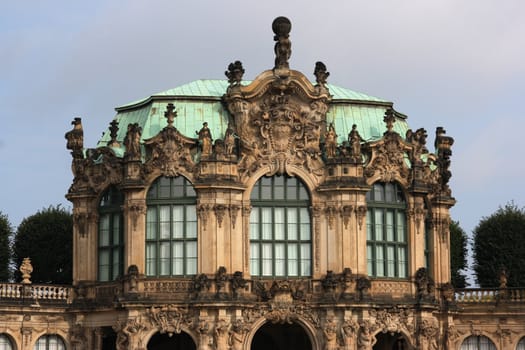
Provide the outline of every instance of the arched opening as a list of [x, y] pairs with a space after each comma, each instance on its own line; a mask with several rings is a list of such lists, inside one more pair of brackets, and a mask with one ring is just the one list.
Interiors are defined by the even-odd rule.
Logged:
[[494, 344], [488, 337], [481, 335], [475, 336], [477, 335], [471, 335], [463, 341], [463, 342], [460, 349], [463, 350], [496, 350], [496, 346]]
[[14, 350], [14, 348], [13, 343], [8, 335], [4, 334], [0, 334], [0, 350]]
[[196, 350], [196, 346], [193, 340], [190, 335], [184, 332], [179, 333], [181, 334], [164, 334], [156, 333], [149, 341], [147, 346], [147, 350]]
[[101, 338], [102, 350], [112, 350], [116, 348], [116, 341], [117, 335], [114, 330], [110, 327], [102, 327], [101, 330]]
[[312, 345], [309, 337], [305, 330], [298, 323], [286, 324], [278, 324], [266, 323], [255, 333], [251, 345], [251, 350], [265, 350], [269, 349], [276, 350], [305, 350], [312, 349]]
[[396, 333], [392, 334], [388, 333], [380, 333], [376, 335], [376, 342], [374, 346], [373, 345], [373, 350], [410, 350], [409, 344], [401, 333]]

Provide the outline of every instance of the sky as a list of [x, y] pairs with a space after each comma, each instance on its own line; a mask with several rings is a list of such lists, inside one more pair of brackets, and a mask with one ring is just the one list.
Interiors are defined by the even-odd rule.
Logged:
[[89, 1], [12, 1], [0, 0], [0, 209], [15, 227], [26, 217], [50, 205], [71, 206], [64, 196], [72, 182], [71, 159], [64, 137], [74, 117], [82, 117], [85, 147], [94, 147], [115, 114], [114, 107], [199, 79], [225, 79], [224, 72], [231, 61], [242, 60], [246, 79], [252, 79], [259, 73], [274, 66], [273, 35], [271, 24], [275, 17], [283, 15], [292, 21], [290, 67], [311, 76], [316, 61], [323, 61], [331, 74], [327, 82], [394, 102], [394, 109], [407, 115], [412, 130], [423, 127], [428, 131], [428, 147], [432, 148], [436, 126], [443, 126], [454, 139], [450, 184], [457, 203], [450, 212], [468, 234], [480, 220], [512, 200], [519, 208], [525, 206], [525, 187], [522, 183], [525, 167], [521, 152], [525, 147], [525, 107], [525, 0], [457, 0], [292, 1], [139, 0]]

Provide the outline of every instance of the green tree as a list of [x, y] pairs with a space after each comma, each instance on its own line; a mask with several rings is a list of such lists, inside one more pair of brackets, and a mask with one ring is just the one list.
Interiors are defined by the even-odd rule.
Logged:
[[450, 257], [451, 279], [453, 286], [457, 288], [466, 288], [466, 277], [462, 271], [467, 267], [466, 257], [467, 253], [467, 236], [464, 230], [460, 226], [459, 222], [453, 220], [450, 225]]
[[[33, 272], [30, 279], [34, 283], [48, 283], [69, 284], [72, 280], [72, 245], [73, 225], [71, 213], [58, 205], [42, 209], [35, 214], [24, 219], [18, 227], [15, 238], [13, 250], [14, 258], [17, 267], [19, 267], [25, 257], [30, 257], [33, 268]], [[21, 279], [19, 273], [17, 273], [17, 279]]]
[[519, 208], [513, 203], [508, 203], [504, 207], [500, 207], [496, 212], [489, 216], [483, 218], [474, 230], [474, 257], [474, 270], [476, 275], [477, 281], [481, 287], [497, 287], [499, 284], [499, 274], [504, 267], [507, 273], [507, 286], [512, 287], [525, 286], [525, 271], [523, 268], [525, 265], [525, 210]]
[[0, 212], [0, 281], [9, 281], [11, 278], [10, 264], [11, 262], [11, 241], [13, 233], [13, 229], [9, 221], [8, 216]]

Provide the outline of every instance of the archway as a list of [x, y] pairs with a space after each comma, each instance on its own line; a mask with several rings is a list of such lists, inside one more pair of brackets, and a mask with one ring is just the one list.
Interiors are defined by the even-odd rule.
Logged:
[[410, 350], [412, 349], [405, 338], [401, 333], [393, 333], [395, 334], [387, 333], [380, 333], [376, 335], [376, 342], [374, 346], [373, 345], [373, 350]]
[[254, 335], [251, 344], [251, 350], [265, 350], [269, 349], [276, 350], [305, 350], [312, 349], [312, 345], [309, 337], [305, 330], [298, 323], [286, 324], [277, 324], [267, 323], [260, 327]]
[[184, 332], [179, 333], [181, 334], [171, 334], [173, 335], [156, 333], [149, 341], [147, 346], [147, 350], [196, 350], [196, 346], [191, 336]]

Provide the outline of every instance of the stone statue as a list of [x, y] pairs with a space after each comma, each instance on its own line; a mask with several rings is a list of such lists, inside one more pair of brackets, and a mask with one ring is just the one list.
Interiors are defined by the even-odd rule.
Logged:
[[336, 324], [334, 320], [329, 320], [326, 324], [324, 329], [323, 332], [325, 340], [325, 345], [324, 349], [327, 350], [338, 350], [337, 337], [337, 329]]
[[316, 62], [314, 73], [314, 75], [316, 79], [317, 84], [321, 85], [325, 85], [327, 81], [327, 79], [330, 74], [327, 70], [326, 65], [322, 62], [318, 61], [320, 62]]
[[355, 339], [357, 331], [359, 327], [357, 323], [355, 321], [351, 320], [345, 320], [341, 328], [341, 333], [343, 341], [344, 349], [347, 350], [354, 350], [355, 348]]
[[291, 22], [285, 17], [279, 17], [274, 20], [272, 24], [272, 28], [275, 34], [274, 38], [275, 44], [274, 49], [276, 57], [275, 58], [275, 69], [288, 69], [289, 65], [288, 61], [291, 55], [291, 42], [289, 38], [289, 34], [291, 29]]
[[211, 133], [208, 127], [208, 123], [204, 121], [203, 126], [200, 130], [201, 131], [196, 131], [198, 138], [201, 143], [202, 151], [202, 156], [207, 157], [211, 155], [212, 149], [212, 138]]
[[226, 155], [231, 155], [234, 153], [235, 141], [234, 131], [230, 124], [228, 127], [225, 134], [224, 141]]
[[357, 349], [360, 350], [372, 350], [374, 345], [376, 341], [376, 339], [372, 334], [371, 326], [370, 326], [368, 322], [364, 322], [360, 324], [357, 341]]
[[124, 139], [124, 143], [126, 150], [124, 157], [128, 160], [140, 160], [141, 153], [140, 148], [140, 141], [142, 130], [138, 123], [130, 124], [128, 126], [127, 133]]
[[200, 318], [197, 329], [199, 336], [199, 343], [198, 350], [210, 350], [211, 340], [209, 333], [209, 323], [205, 320]]
[[337, 135], [334, 128], [333, 123], [330, 123], [328, 129], [328, 130], [325, 134], [325, 143], [326, 155], [328, 158], [332, 158], [336, 156], [337, 142]]
[[230, 326], [228, 322], [226, 320], [222, 319], [220, 320], [219, 320], [218, 324], [215, 329], [215, 340], [216, 350], [227, 350], [229, 349], [228, 338]]
[[229, 64], [228, 69], [225, 73], [225, 74], [228, 78], [228, 82], [229, 82], [231, 87], [232, 86], [240, 85], [243, 75], [245, 71], [240, 61], [236, 61], [234, 62]]
[[233, 324], [232, 329], [229, 333], [230, 336], [229, 341], [229, 345], [231, 346], [231, 350], [242, 350], [243, 348], [243, 344], [244, 336], [246, 332], [246, 330], [241, 319], [237, 319]]
[[361, 159], [361, 143], [362, 139], [359, 134], [356, 124], [354, 124], [353, 126], [352, 124], [352, 129], [348, 136], [348, 139], [350, 147], [350, 156], [354, 159], [358, 160]]
[[31, 273], [33, 272], [33, 268], [29, 257], [25, 258], [24, 258], [19, 270], [22, 274], [22, 283], [25, 284], [31, 284], [30, 277], [31, 279]]

